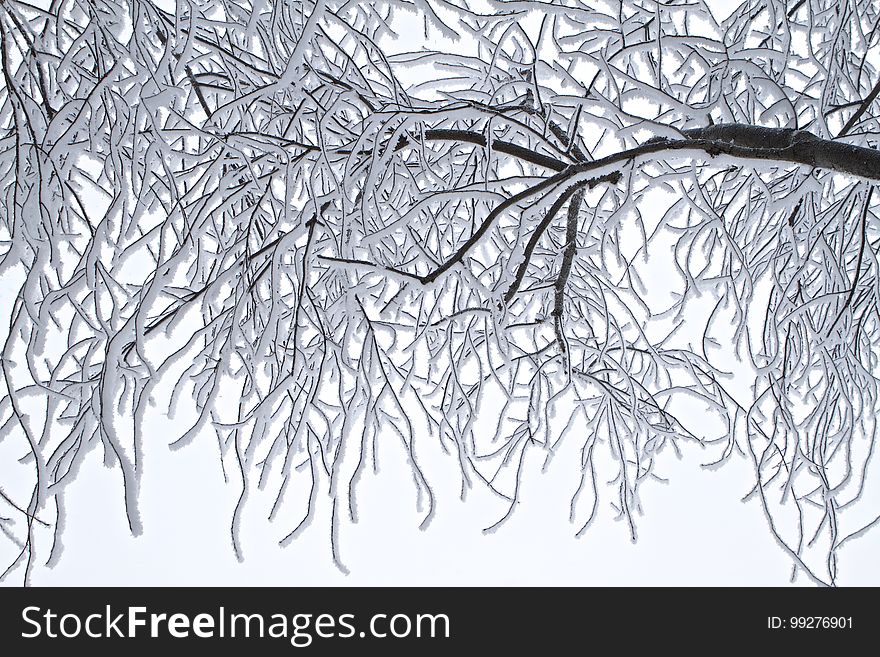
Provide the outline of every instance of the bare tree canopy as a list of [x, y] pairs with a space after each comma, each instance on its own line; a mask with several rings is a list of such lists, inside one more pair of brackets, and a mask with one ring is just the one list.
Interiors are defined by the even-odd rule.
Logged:
[[[331, 549], [340, 569], [339, 526], [357, 520], [357, 485], [387, 448], [403, 454], [426, 528], [440, 503], [423, 465], [426, 443], [442, 448], [466, 491], [482, 486], [504, 501], [507, 513], [486, 523], [491, 532], [515, 513], [525, 467], [548, 468], [564, 445], [574, 446], [580, 486], [570, 492], [573, 531], [582, 534], [609, 507], [635, 541], [641, 494], [649, 495], [660, 451], [703, 449], [708, 468], [745, 458], [754, 468], [754, 487], [742, 494], [765, 513], [770, 537], [792, 558], [793, 575], [833, 586], [842, 548], [880, 522], [869, 488], [878, 412], [880, 195], [872, 193], [880, 175], [880, 5], [872, 0], [748, 0], [721, 20], [707, 1], [565, 0], [538, 2], [485, 0], [249, 1], [54, 0], [43, 5], [7, 0], [0, 3], [0, 258], [0, 281], [15, 286], [2, 353], [0, 519], [7, 576], [27, 580], [33, 568], [61, 558], [66, 491], [85, 459], [101, 459], [117, 472], [131, 533], [143, 531], [138, 506], [145, 444], [161, 440], [177, 450], [198, 439], [217, 443], [218, 463], [241, 493], [231, 521], [232, 549], [243, 558], [240, 524], [252, 492], [269, 491], [282, 545], [306, 530], [318, 504], [332, 505]], [[145, 435], [146, 417], [176, 412], [177, 436]]]

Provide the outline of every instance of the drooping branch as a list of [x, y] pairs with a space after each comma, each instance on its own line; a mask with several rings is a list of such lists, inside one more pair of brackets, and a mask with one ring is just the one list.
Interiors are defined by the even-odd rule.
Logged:
[[554, 329], [559, 348], [564, 358], [568, 360], [568, 347], [563, 330], [563, 322], [565, 291], [573, 263], [577, 253], [578, 219], [579, 210], [584, 196], [584, 190], [582, 186], [574, 195], [569, 206], [567, 219], [566, 240], [561, 267], [554, 285], [554, 306], [551, 313], [554, 323]]
[[856, 110], [837, 135], [840, 138], [846, 136], [857, 123], [866, 110], [870, 107], [880, 93], [880, 80], [879, 78], [872, 90], [859, 105], [858, 109]]
[[513, 281], [505, 294], [504, 302], [509, 303], [516, 294], [527, 272], [532, 255], [539, 241], [559, 210], [570, 197], [576, 192], [580, 192], [571, 205], [579, 204], [583, 194], [579, 185], [573, 185], [560, 195], [556, 202], [549, 209], [542, 220], [535, 229], [526, 245], [523, 258], [518, 268]]
[[[540, 153], [505, 140], [492, 140], [491, 145], [492, 150], [518, 158], [530, 163], [545, 167], [554, 171], [563, 171], [570, 163], [551, 156]], [[457, 141], [473, 143], [482, 146], [487, 146], [487, 140], [485, 135], [479, 132], [464, 130], [442, 129], [425, 130], [425, 139], [430, 140]]]
[[[507, 209], [544, 190], [580, 175], [645, 156], [670, 151], [699, 150], [711, 156], [726, 155], [737, 158], [775, 161], [822, 168], [880, 181], [880, 151], [819, 138], [808, 131], [770, 128], [740, 124], [721, 124], [682, 131], [685, 139], [652, 138], [643, 144], [592, 161], [568, 165], [556, 174], [509, 198], [494, 208], [473, 233], [451, 257], [427, 274], [418, 275], [391, 267], [383, 267], [393, 273], [415, 279], [424, 284], [432, 283], [462, 260], [487, 232], [497, 217]], [[485, 146], [485, 137], [481, 132], [458, 130], [428, 130], [425, 138], [464, 141]], [[541, 158], [555, 159], [506, 142], [499, 148], [496, 141], [492, 147], [504, 152], [516, 151], [521, 159], [535, 162]], [[618, 169], [579, 183], [591, 188], [600, 183], [616, 183], [622, 175]], [[367, 261], [321, 256], [326, 261], [377, 267]], [[505, 297], [508, 301], [516, 291], [516, 281]]]
[[[776, 161], [822, 168], [880, 181], [880, 150], [820, 138], [806, 130], [783, 129], [741, 124], [717, 124], [709, 126], [681, 131], [686, 139], [653, 138], [639, 146], [592, 161], [569, 165], [563, 161], [506, 141], [492, 140], [491, 149], [557, 171], [567, 170], [572, 174], [585, 172], [638, 157], [670, 150], [698, 149], [714, 156], [724, 154], [739, 158]], [[481, 132], [462, 130], [426, 130], [425, 139], [433, 140], [462, 141], [486, 146], [486, 136]]]
[[805, 130], [783, 129], [741, 124], [719, 124], [701, 128], [682, 131], [688, 139], [682, 141], [650, 140], [650, 144], [666, 143], [669, 148], [678, 149], [696, 147], [712, 155], [722, 154], [751, 159], [775, 160], [831, 170], [873, 180], [880, 180], [880, 151], [870, 148], [820, 138]]
[[[565, 170], [538, 183], [511, 197], [496, 206], [487, 216], [467, 240], [458, 248], [456, 252], [440, 265], [429, 273], [424, 275], [418, 275], [391, 267], [380, 267], [398, 275], [416, 279], [423, 284], [428, 284], [433, 282], [450, 269], [463, 260], [464, 256], [475, 246], [488, 231], [494, 222], [506, 209], [510, 208], [544, 190], [548, 189], [569, 179], [580, 171], [570, 167]], [[617, 170], [607, 174], [578, 182], [580, 186], [594, 187], [599, 184], [606, 183], [614, 184], [620, 180], [620, 174]], [[321, 256], [322, 260], [350, 264], [356, 264], [377, 267], [375, 264], [359, 260], [338, 258], [327, 256]]]

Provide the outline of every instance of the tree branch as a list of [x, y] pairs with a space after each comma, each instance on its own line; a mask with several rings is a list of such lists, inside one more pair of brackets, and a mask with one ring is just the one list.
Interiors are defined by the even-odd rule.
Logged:
[[829, 333], [834, 329], [843, 316], [846, 310], [851, 304], [857, 288], [861, 271], [867, 237], [866, 233], [867, 217], [869, 210], [872, 196], [875, 186], [871, 185], [868, 190], [861, 218], [860, 227], [860, 245], [858, 253], [852, 285], [845, 301], [830, 328]]
[[[320, 256], [323, 260], [378, 268], [428, 284], [434, 281], [464, 258], [466, 254], [484, 235], [498, 216], [507, 209], [543, 190], [582, 174], [647, 155], [669, 151], [700, 150], [711, 156], [724, 155], [740, 158], [783, 162], [827, 169], [873, 180], [880, 180], [880, 151], [869, 148], [822, 139], [806, 131], [739, 124], [719, 124], [683, 131], [684, 139], [653, 138], [638, 146], [595, 160], [565, 166], [561, 171], [501, 203], [489, 213], [478, 228], [450, 258], [428, 274], [421, 275], [364, 261]], [[427, 130], [426, 138], [464, 141], [485, 146], [483, 133], [461, 130]], [[493, 142], [493, 148], [536, 163], [540, 157], [553, 162], [552, 168], [563, 162], [507, 142]], [[578, 182], [591, 188], [600, 183], [617, 183], [622, 174], [615, 170], [591, 179]], [[512, 298], [524, 272], [518, 272], [514, 285], [504, 298]]]
[[[500, 140], [492, 140], [491, 149], [555, 171], [563, 171], [570, 163], [551, 156], [540, 153], [508, 141]], [[485, 135], [481, 132], [465, 130], [445, 129], [430, 129], [425, 131], [424, 136], [426, 140], [467, 142], [486, 147], [487, 143]], [[407, 143], [402, 143], [397, 148], [403, 147]]]
[[839, 138], [845, 136], [856, 124], [863, 114], [871, 105], [880, 93], [880, 78], [877, 83], [867, 97], [863, 100], [858, 108], [843, 127], [837, 137]]
[[564, 312], [564, 302], [565, 290], [577, 250], [578, 215], [584, 195], [584, 190], [581, 186], [574, 195], [568, 209], [565, 249], [561, 266], [554, 287], [554, 307], [551, 313], [553, 318], [555, 335], [564, 359], [568, 364], [568, 346], [563, 332], [562, 319]]
[[[773, 128], [743, 124], [718, 124], [681, 132], [687, 139], [653, 138], [639, 146], [589, 162], [581, 162], [571, 165], [561, 160], [503, 140], [492, 140], [492, 149], [556, 171], [569, 170], [573, 175], [642, 156], [669, 150], [697, 149], [714, 156], [723, 154], [745, 159], [773, 160], [832, 170], [874, 180], [880, 180], [880, 150], [822, 139], [807, 131], [801, 130]], [[486, 136], [477, 131], [432, 129], [425, 131], [425, 139], [463, 141], [486, 147]]]
[[742, 124], [718, 124], [701, 128], [682, 131], [687, 139], [675, 140], [664, 138], [655, 138], [638, 147], [599, 160], [573, 167], [581, 171], [592, 169], [601, 163], [608, 164], [666, 150], [698, 149], [714, 156], [723, 154], [738, 158], [776, 161], [826, 169], [872, 180], [880, 180], [880, 151], [870, 148], [848, 144], [820, 138], [807, 131], [790, 129], [771, 128]]
[[[431, 283], [462, 260], [466, 254], [487, 232], [496, 218], [505, 210], [545, 189], [549, 188], [570, 178], [577, 172], [573, 165], [569, 168], [534, 185], [502, 202], [489, 213], [478, 228], [452, 256], [428, 274], [424, 275], [415, 274], [389, 266], [384, 266], [364, 260], [339, 258], [327, 256], [318, 256], [322, 260], [345, 264], [358, 265], [384, 270], [398, 275], [417, 280], [423, 284]], [[579, 187], [593, 187], [602, 183], [616, 184], [622, 176], [618, 170], [597, 177], [580, 181], [561, 194], [563, 198], [557, 200], [548, 212], [544, 221], [549, 223], [547, 216], [551, 219], [571, 193]]]
[[[523, 258], [517, 270], [514, 280], [509, 287], [504, 297], [505, 304], [509, 303], [515, 295], [519, 288], [525, 276], [533, 252], [542, 236], [562, 206], [575, 192], [583, 186], [575, 184], [565, 190], [549, 209], [542, 220], [534, 230], [524, 250]], [[582, 198], [582, 192], [578, 198]]]

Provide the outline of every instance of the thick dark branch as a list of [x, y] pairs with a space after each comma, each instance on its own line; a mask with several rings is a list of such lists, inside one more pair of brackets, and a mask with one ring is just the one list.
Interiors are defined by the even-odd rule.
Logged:
[[[544, 233], [551, 223], [553, 219], [567, 200], [583, 186], [576, 184], [565, 190], [548, 210], [544, 217], [533, 232], [524, 250], [523, 259], [518, 268], [513, 281], [505, 294], [504, 301], [507, 305], [516, 294], [526, 274], [533, 252]], [[578, 199], [583, 197], [582, 189]]]
[[[582, 171], [581, 167], [597, 164], [593, 162], [587, 164], [569, 167], [565, 170], [527, 189], [496, 206], [487, 216], [479, 227], [463, 245], [458, 249], [456, 253], [432, 272], [422, 277], [424, 283], [432, 282], [463, 259], [465, 255], [482, 237], [489, 229], [496, 218], [506, 209], [545, 189], [565, 180]], [[592, 188], [603, 183], [616, 184], [620, 179], [621, 175], [619, 171], [615, 171], [587, 180], [580, 181], [580, 185]]]
[[562, 319], [564, 312], [564, 302], [565, 290], [577, 250], [578, 216], [580, 208], [584, 195], [584, 190], [581, 186], [574, 195], [568, 209], [566, 236], [566, 240], [561, 267], [554, 285], [554, 307], [552, 313], [555, 334], [560, 350], [567, 363], [568, 345], [563, 332]]
[[415, 279], [424, 284], [432, 282], [463, 259], [464, 255], [476, 244], [489, 229], [496, 218], [508, 208], [522, 201], [571, 177], [571, 170], [565, 170], [541, 181], [502, 202], [490, 212], [468, 240], [457, 250], [455, 254], [429, 274], [423, 276], [404, 271], [393, 267], [386, 267], [358, 259], [343, 259], [326, 256], [318, 256], [323, 260], [334, 262], [367, 266], [373, 268], [379, 268], [403, 276]]
[[[497, 152], [512, 156], [527, 162], [541, 166], [560, 173], [571, 163], [517, 144], [503, 140], [492, 140], [491, 149]], [[482, 132], [470, 130], [452, 129], [429, 129], [424, 132], [424, 139], [431, 141], [451, 141], [472, 143], [483, 147], [487, 147], [487, 139]], [[394, 148], [395, 152], [409, 146], [411, 142], [409, 136], [401, 136]], [[363, 150], [358, 153], [367, 156], [371, 155], [371, 151]], [[342, 149], [335, 151], [347, 155], [351, 150]]]
[[[322, 260], [344, 264], [357, 265], [375, 269], [380, 269], [427, 284], [434, 281], [462, 260], [467, 253], [487, 232], [496, 218], [508, 208], [546, 189], [571, 178], [574, 173], [579, 173], [572, 166], [564, 171], [554, 175], [502, 202], [489, 213], [478, 228], [452, 256], [427, 275], [419, 275], [392, 267], [384, 266], [364, 260], [337, 258], [329, 256], [318, 256]], [[505, 296], [505, 302], [509, 301], [515, 293], [525, 273], [525, 269], [538, 240], [568, 198], [579, 188], [592, 188], [602, 183], [616, 184], [622, 176], [618, 170], [597, 177], [579, 181], [566, 189], [548, 210], [546, 215], [533, 234], [525, 250], [524, 261], [520, 266], [513, 283]]]
[[366, 268], [382, 270], [388, 272], [407, 278], [409, 278], [424, 284], [428, 282], [427, 277], [411, 273], [392, 267], [386, 267], [376, 263], [361, 259], [345, 258], [339, 258], [331, 256], [319, 255], [318, 258], [325, 261], [348, 265], [358, 265]]
[[838, 138], [846, 135], [856, 124], [863, 114], [871, 105], [880, 93], [880, 78], [877, 83], [867, 97], [863, 100], [858, 108], [843, 127], [838, 135]]
[[809, 132], [801, 130], [771, 128], [742, 124], [720, 124], [683, 131], [687, 139], [673, 140], [662, 138], [650, 140], [643, 145], [610, 157], [617, 161], [665, 150], [699, 149], [713, 156], [723, 154], [738, 158], [776, 161], [826, 169], [873, 180], [880, 180], [880, 151], [873, 149], [819, 138]]
[[800, 7], [804, 5], [806, 0], [800, 0], [788, 11], [787, 18], [792, 18], [796, 13]]
[[[556, 171], [562, 171], [570, 164], [551, 156], [543, 154], [508, 141], [500, 140], [492, 140], [491, 145], [492, 150], [509, 155], [528, 162]], [[430, 129], [425, 131], [424, 136], [426, 140], [435, 140], [467, 142], [485, 147], [488, 143], [483, 133], [475, 131], [447, 129]]]
[[[880, 181], [880, 151], [869, 148], [819, 138], [807, 131], [790, 129], [769, 128], [744, 124], [718, 124], [710, 126], [682, 131], [688, 139], [680, 140], [655, 138], [637, 147], [590, 162], [579, 162], [569, 170], [573, 173], [584, 172], [644, 155], [670, 150], [699, 149], [713, 156], [724, 154], [739, 158], [773, 160], [827, 169]], [[571, 166], [562, 160], [503, 140], [493, 140], [491, 146], [493, 150], [560, 172]], [[425, 130], [425, 139], [459, 141], [487, 146], [485, 134], [476, 131], [445, 129]], [[402, 148], [407, 142], [403, 140], [397, 147]]]
[[[728, 155], [735, 158], [774, 161], [823, 168], [872, 180], [880, 180], [880, 151], [868, 148], [822, 139], [806, 131], [770, 128], [741, 124], [721, 124], [683, 131], [684, 139], [653, 138], [638, 146], [592, 161], [569, 165], [559, 172], [502, 202], [489, 213], [477, 229], [451, 257], [430, 273], [422, 276], [394, 268], [363, 261], [338, 259], [321, 256], [322, 259], [381, 268], [397, 274], [418, 280], [424, 284], [431, 283], [462, 260], [469, 250], [484, 236], [498, 216], [507, 209], [544, 190], [577, 176], [649, 155], [672, 151], [699, 150], [711, 156]], [[435, 138], [454, 139], [480, 144], [480, 139], [486, 139], [479, 132], [444, 130], [440, 131], [426, 131], [426, 136], [434, 132]], [[588, 180], [581, 180], [578, 184], [592, 187], [601, 183], [616, 184], [623, 174], [618, 170], [613, 170]], [[525, 152], [526, 156], [532, 158], [539, 154], [505, 142], [507, 151]]]
[[[777, 161], [827, 169], [874, 180], [880, 180], [880, 152], [874, 149], [819, 138], [807, 131], [764, 127], [744, 124], [719, 124], [682, 131], [688, 139], [676, 140], [656, 137], [639, 146], [589, 162], [580, 162], [572, 166], [561, 160], [506, 141], [492, 140], [492, 149], [559, 172], [567, 170], [572, 174], [581, 173], [645, 155], [671, 150], [697, 149], [714, 156], [724, 154], [739, 158]], [[481, 132], [462, 130], [427, 130], [424, 135], [428, 139], [462, 141], [486, 146], [486, 138]]]

